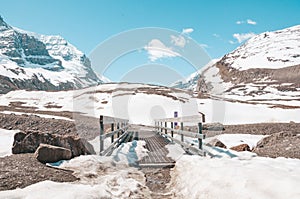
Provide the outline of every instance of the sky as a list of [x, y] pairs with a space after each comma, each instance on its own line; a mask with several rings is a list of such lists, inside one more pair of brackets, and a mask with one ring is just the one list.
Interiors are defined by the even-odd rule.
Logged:
[[[72, 44], [89, 56], [99, 57], [104, 56], [94, 53], [103, 43], [108, 42], [107, 46], [113, 45], [114, 49], [124, 47], [123, 54], [115, 55], [106, 55], [109, 51], [104, 51], [105, 57], [112, 57], [108, 66], [104, 67], [96, 60], [93, 66], [96, 70], [114, 81], [121, 81], [132, 75], [127, 72], [142, 68], [152, 68], [148, 66], [155, 64], [167, 69], [164, 73], [172, 69], [180, 76], [185, 77], [201, 67], [211, 59], [219, 58], [235, 49], [249, 38], [259, 33], [281, 29], [300, 24], [300, 0], [283, 0], [279, 1], [271, 0], [233, 1], [235, 0], [221, 1], [181, 0], [91, 0], [87, 1], [65, 0], [0, 0], [0, 14], [8, 24], [29, 31], [50, 35], [60, 35]], [[200, 54], [202, 61], [196, 60], [197, 64], [191, 64], [190, 57], [183, 56], [182, 52], [194, 51], [194, 59]], [[115, 37], [131, 31], [131, 39], [124, 42]], [[164, 29], [151, 35], [148, 27]], [[135, 29], [146, 29], [136, 36]], [[191, 47], [196, 44], [202, 48], [199, 53], [196, 48]]]

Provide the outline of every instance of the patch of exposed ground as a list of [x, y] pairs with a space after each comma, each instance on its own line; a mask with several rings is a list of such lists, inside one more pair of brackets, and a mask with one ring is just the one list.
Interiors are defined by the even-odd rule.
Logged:
[[14, 189], [19, 188], [23, 188], [32, 184], [43, 181], [48, 180], [59, 182], [72, 182], [78, 180], [77, 178], [72, 175], [72, 171], [65, 170], [49, 167], [37, 161], [33, 154], [16, 154], [18, 155], [13, 155], [2, 158], [0, 158], [0, 191]]
[[[275, 158], [277, 157], [296, 158], [300, 159], [300, 123], [296, 123], [290, 122], [292, 123], [264, 123], [254, 124], [232, 125], [224, 125], [224, 130], [221, 131], [203, 130], [203, 132], [207, 137], [211, 137], [222, 134], [242, 134], [265, 135], [271, 136], [263, 139], [261, 144], [257, 149], [253, 149], [256, 154], [260, 156], [271, 157]], [[196, 127], [192, 127], [187, 129], [188, 130], [196, 132], [197, 128]]]
[[146, 186], [150, 189], [152, 198], [154, 199], [158, 199], [162, 198], [169, 199], [174, 198], [174, 193], [170, 191], [170, 190], [168, 186], [170, 182], [171, 178], [170, 172], [170, 168], [157, 168], [159, 169], [151, 168], [143, 168], [142, 171], [145, 175], [146, 181]]

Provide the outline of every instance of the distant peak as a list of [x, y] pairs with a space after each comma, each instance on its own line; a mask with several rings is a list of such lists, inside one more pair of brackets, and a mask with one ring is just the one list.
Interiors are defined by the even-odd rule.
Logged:
[[0, 16], [0, 27], [3, 26], [7, 28], [9, 27], [5, 21], [3, 19], [1, 15]]

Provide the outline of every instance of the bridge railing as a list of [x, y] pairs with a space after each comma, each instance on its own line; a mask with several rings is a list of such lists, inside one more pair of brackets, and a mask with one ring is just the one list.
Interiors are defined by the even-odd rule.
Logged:
[[[155, 127], [156, 129], [160, 134], [169, 138], [174, 142], [180, 145], [188, 152], [199, 155], [203, 156], [207, 155], [203, 149], [203, 139], [205, 139], [205, 136], [202, 131], [202, 124], [205, 120], [204, 114], [201, 114], [201, 116], [191, 116], [175, 118], [169, 118], [159, 119], [155, 120]], [[185, 137], [193, 138], [197, 138], [198, 140], [198, 146], [196, 147], [183, 141]], [[187, 124], [197, 124], [197, 132], [195, 132], [184, 130], [184, 123]], [[174, 139], [174, 134], [176, 134], [180, 135], [180, 140], [175, 138]], [[169, 122], [170, 123], [170, 127], [168, 127]], [[175, 124], [181, 124], [177, 126]]]
[[[128, 134], [127, 130], [129, 125], [128, 124], [128, 120], [117, 118], [100, 115], [99, 124], [100, 122], [100, 154], [101, 156], [106, 155], [110, 155], [115, 148], [119, 146], [119, 145], [127, 135]], [[111, 144], [105, 149], [104, 150], [105, 146], [104, 143], [105, 139], [111, 137]], [[109, 125], [110, 127], [110, 131], [106, 133], [105, 134], [104, 125]]]

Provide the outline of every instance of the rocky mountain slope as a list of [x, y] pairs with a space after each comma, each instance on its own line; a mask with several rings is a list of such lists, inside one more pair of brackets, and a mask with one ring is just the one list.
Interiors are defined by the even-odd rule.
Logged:
[[61, 37], [59, 36], [51, 36], [41, 35], [21, 30], [8, 25], [0, 15], [0, 93], [6, 93], [12, 90], [20, 89], [33, 90], [66, 90], [74, 88], [81, 88], [102, 83], [101, 77], [97, 76], [93, 70], [92, 71], [90, 60], [80, 51]]
[[255, 104], [266, 104], [276, 108], [299, 108], [300, 106], [300, 41], [300, 25], [273, 32], [266, 32], [255, 36], [232, 52], [224, 56], [213, 64], [209, 64], [201, 69], [201, 74], [197, 76], [199, 77], [196, 84], [194, 79], [192, 87], [201, 96], [208, 96], [218, 98]]

